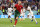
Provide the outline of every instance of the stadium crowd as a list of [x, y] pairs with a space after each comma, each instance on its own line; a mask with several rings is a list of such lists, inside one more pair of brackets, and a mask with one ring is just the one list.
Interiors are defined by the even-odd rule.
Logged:
[[[11, 7], [13, 8], [15, 4], [18, 4], [16, 3], [20, 0], [0, 0], [0, 15], [7, 15], [7, 10], [10, 6]], [[31, 8], [33, 11], [37, 11], [37, 13], [35, 14], [40, 15], [40, 0], [21, 0], [22, 2], [23, 8], [24, 6], [26, 10], [27, 4], [30, 5], [31, 5]]]

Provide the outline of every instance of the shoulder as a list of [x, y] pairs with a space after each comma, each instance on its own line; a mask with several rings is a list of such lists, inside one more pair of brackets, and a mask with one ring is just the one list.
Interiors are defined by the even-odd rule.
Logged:
[[23, 8], [23, 6], [21, 4], [20, 6]]

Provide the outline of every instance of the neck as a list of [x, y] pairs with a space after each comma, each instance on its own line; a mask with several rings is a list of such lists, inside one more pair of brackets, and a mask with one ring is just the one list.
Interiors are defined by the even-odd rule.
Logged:
[[20, 5], [19, 3], [18, 5]]

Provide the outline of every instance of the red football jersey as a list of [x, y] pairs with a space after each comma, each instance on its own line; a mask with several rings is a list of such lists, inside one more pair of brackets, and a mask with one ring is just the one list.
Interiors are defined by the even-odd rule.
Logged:
[[21, 5], [16, 4], [15, 6], [17, 10], [21, 13], [21, 9], [24, 7]]

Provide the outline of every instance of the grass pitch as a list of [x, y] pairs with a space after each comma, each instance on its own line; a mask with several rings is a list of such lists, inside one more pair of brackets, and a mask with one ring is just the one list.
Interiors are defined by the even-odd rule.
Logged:
[[[31, 20], [26, 18], [24, 21], [20, 21], [18, 18], [18, 22], [16, 26], [17, 27], [40, 27], [40, 18], [37, 18], [35, 19], [39, 22], [38, 23], [37, 25], [35, 21], [31, 22]], [[0, 18], [0, 27], [13, 27], [14, 21], [13, 17], [12, 19], [13, 20], [12, 24], [8, 18]]]

